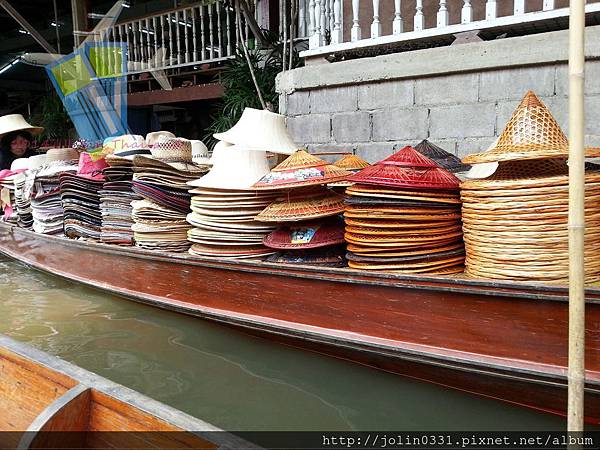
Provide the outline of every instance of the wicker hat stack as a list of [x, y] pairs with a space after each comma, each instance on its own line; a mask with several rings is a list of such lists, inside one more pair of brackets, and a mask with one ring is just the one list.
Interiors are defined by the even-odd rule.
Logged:
[[[356, 173], [365, 168], [371, 166], [368, 162], [357, 156], [353, 154], [347, 154], [332, 164], [335, 166], [343, 169], [353, 173]], [[351, 186], [353, 183], [349, 181], [346, 180], [342, 181], [334, 182], [327, 185], [331, 188], [338, 192], [344, 193], [346, 187]]]
[[464, 254], [460, 216], [459, 179], [432, 160], [424, 156], [411, 147], [406, 147], [391, 156], [359, 172], [349, 179], [356, 184], [347, 189], [346, 210], [344, 214], [346, 226], [345, 240], [348, 244], [348, 264], [352, 268], [410, 274], [447, 274], [463, 272]]
[[204, 175], [209, 170], [208, 166], [199, 166], [192, 163], [192, 146], [190, 140], [174, 137], [163, 133], [149, 139], [152, 143], [150, 147], [151, 157], [136, 154], [133, 158], [133, 191], [144, 199], [132, 202], [133, 209], [132, 216], [134, 223], [132, 227], [136, 246], [151, 250], [177, 252], [188, 251], [190, 244], [187, 239], [187, 231], [192, 227], [185, 221], [189, 211], [191, 197], [187, 183]]
[[[568, 153], [568, 141], [551, 113], [533, 92], [528, 92], [513, 114], [495, 146], [486, 152], [470, 155], [462, 160], [467, 163], [499, 163], [495, 173], [487, 178], [467, 181], [461, 184], [461, 196], [463, 203], [463, 225], [466, 250], [466, 273], [472, 276], [488, 278], [548, 282], [566, 282], [568, 278], [568, 171], [566, 160]], [[586, 172], [585, 207], [586, 223], [585, 276], [586, 282], [600, 281], [600, 220], [600, 172]], [[596, 149], [586, 149], [588, 156], [595, 156], [600, 152]]]
[[335, 218], [344, 211], [343, 196], [327, 188], [328, 183], [344, 180], [353, 173], [329, 163], [303, 150], [299, 150], [275, 167], [253, 186], [260, 191], [273, 192], [278, 194], [278, 198], [256, 216], [256, 221], [277, 224], [278, 228], [266, 237], [263, 241], [265, 245], [278, 251], [268, 261], [320, 265], [339, 266], [344, 264], [343, 252], [343, 223]]

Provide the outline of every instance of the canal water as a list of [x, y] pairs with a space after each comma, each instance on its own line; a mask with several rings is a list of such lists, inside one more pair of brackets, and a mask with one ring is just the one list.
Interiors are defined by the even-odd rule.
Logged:
[[351, 363], [272, 343], [216, 324], [139, 304], [40, 273], [0, 256], [0, 332], [64, 359], [218, 426], [230, 430], [503, 430], [562, 430], [566, 424], [562, 419], [404, 378]]

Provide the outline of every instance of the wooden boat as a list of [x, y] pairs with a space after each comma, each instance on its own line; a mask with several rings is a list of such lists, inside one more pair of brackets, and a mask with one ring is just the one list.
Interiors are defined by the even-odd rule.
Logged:
[[257, 448], [248, 442], [226, 433], [209, 424], [78, 367], [0, 334], [0, 449], [61, 448], [91, 449], [98, 448], [179, 448], [184, 449]]
[[[466, 277], [406, 276], [342, 269], [194, 258], [188, 255], [160, 255], [150, 251], [77, 241], [41, 235], [1, 223], [0, 228], [0, 252], [38, 269], [137, 301], [239, 327], [250, 333], [266, 336], [274, 340], [353, 361], [429, 382], [559, 415], [566, 414], [567, 378], [568, 291], [566, 286], [471, 279]], [[592, 287], [587, 290], [586, 365], [586, 421], [600, 425], [600, 288]]]

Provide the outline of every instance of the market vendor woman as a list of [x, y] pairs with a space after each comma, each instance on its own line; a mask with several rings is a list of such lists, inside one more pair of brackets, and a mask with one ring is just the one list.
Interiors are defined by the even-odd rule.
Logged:
[[0, 117], [0, 170], [5, 169], [9, 169], [13, 161], [18, 158], [25, 158], [35, 155], [35, 152], [30, 148], [33, 141], [33, 136], [40, 134], [44, 128], [33, 126], [26, 122], [22, 115], [18, 114], [12, 114]]

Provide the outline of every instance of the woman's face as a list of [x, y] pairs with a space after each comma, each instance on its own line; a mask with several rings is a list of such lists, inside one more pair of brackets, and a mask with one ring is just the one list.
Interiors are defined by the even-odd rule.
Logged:
[[27, 139], [19, 135], [11, 141], [10, 145], [10, 149], [13, 154], [18, 157], [23, 156], [29, 147], [30, 143]]

